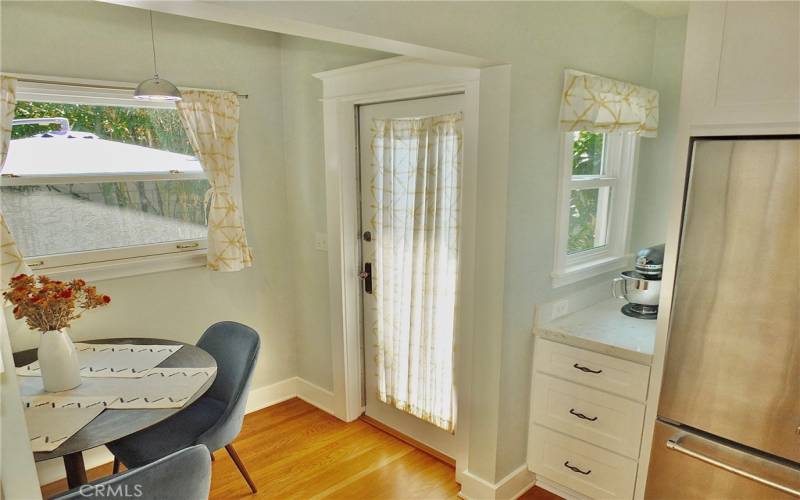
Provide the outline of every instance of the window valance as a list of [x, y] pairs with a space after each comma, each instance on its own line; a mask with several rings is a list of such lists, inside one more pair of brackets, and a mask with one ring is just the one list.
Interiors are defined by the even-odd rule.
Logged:
[[565, 74], [560, 115], [560, 130], [565, 131], [587, 131], [599, 133], [620, 132], [634, 133], [644, 137], [656, 137], [658, 124], [658, 91], [628, 83], [600, 76], [567, 69]]

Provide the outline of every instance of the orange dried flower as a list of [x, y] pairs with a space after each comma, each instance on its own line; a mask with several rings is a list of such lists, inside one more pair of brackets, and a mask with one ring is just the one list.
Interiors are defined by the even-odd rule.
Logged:
[[52, 280], [46, 276], [33, 276], [21, 274], [11, 278], [9, 283], [10, 287], [7, 291], [3, 292], [4, 299], [14, 305], [13, 314], [16, 319], [25, 319], [29, 328], [44, 332], [68, 327], [74, 320], [80, 318], [84, 311], [107, 305], [111, 300], [110, 296], [97, 293], [96, 287], [87, 285], [84, 280], [77, 279], [67, 283], [56, 280]]

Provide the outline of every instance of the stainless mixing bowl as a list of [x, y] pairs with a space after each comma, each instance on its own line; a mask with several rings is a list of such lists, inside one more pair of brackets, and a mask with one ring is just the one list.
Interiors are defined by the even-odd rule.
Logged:
[[634, 271], [625, 271], [620, 274], [620, 277], [614, 279], [612, 283], [612, 294], [617, 298], [624, 299], [631, 303], [649, 306], [658, 306], [661, 284], [661, 280], [649, 280]]

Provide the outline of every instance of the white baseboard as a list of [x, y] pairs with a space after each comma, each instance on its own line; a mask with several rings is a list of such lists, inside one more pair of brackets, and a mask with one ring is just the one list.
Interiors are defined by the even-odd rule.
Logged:
[[249, 392], [246, 408], [246, 413], [250, 413], [282, 402], [297, 396], [297, 381], [298, 377], [293, 377], [265, 386], [254, 389]]
[[248, 413], [262, 409], [295, 397], [299, 398], [328, 413], [333, 414], [334, 398], [333, 393], [299, 377], [292, 377], [273, 384], [255, 389], [249, 393], [246, 412]]
[[[305, 401], [328, 413], [333, 414], [334, 394], [299, 377], [292, 377], [278, 382], [251, 390], [249, 394], [245, 413], [250, 413], [296, 397]], [[58, 458], [37, 463], [36, 465], [40, 485], [48, 484], [66, 478], [62, 459]], [[84, 452], [84, 462], [87, 470], [113, 461], [113, 455], [104, 445]]]
[[[62, 458], [56, 458], [49, 460], [36, 463], [37, 472], [40, 485], [48, 484], [65, 478], [66, 477]], [[104, 445], [84, 452], [83, 454], [85, 466], [87, 470], [113, 461], [114, 457], [111, 453]]]
[[534, 484], [535, 478], [534, 474], [529, 471], [525, 463], [518, 468], [496, 483], [489, 482], [467, 471], [463, 471], [458, 475], [461, 481], [461, 490], [459, 493], [459, 497], [469, 500], [515, 500], [531, 488]]
[[334, 395], [332, 392], [322, 388], [297, 376], [296, 380], [297, 388], [296, 387], [297, 397], [334, 416]]

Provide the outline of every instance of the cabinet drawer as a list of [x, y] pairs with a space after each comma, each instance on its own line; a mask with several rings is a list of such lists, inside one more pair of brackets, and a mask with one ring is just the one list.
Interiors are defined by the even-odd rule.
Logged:
[[561, 380], [542, 373], [537, 373], [534, 380], [533, 397], [533, 418], [535, 422], [635, 459], [638, 458], [645, 408], [643, 404], [573, 383]]
[[535, 424], [532, 428], [533, 435], [531, 455], [529, 464], [533, 472], [592, 498], [603, 499], [629, 499], [633, 497], [637, 466], [635, 461], [581, 441], [550, 430]]
[[650, 370], [648, 366], [569, 346], [537, 338], [535, 346], [535, 370], [623, 396], [638, 401], [646, 401]]

